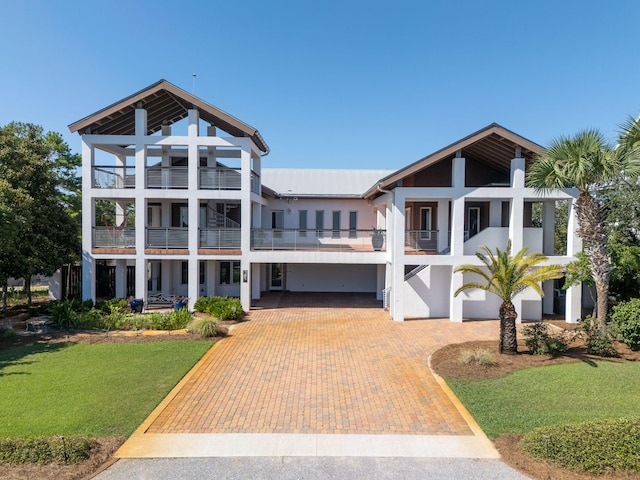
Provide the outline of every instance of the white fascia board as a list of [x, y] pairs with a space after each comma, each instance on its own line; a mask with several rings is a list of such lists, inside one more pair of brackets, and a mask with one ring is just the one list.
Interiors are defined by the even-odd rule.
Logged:
[[251, 262], [264, 263], [291, 263], [322, 264], [387, 264], [386, 252], [328, 252], [306, 251], [293, 251], [289, 250], [275, 251], [254, 251], [250, 252], [249, 259]]

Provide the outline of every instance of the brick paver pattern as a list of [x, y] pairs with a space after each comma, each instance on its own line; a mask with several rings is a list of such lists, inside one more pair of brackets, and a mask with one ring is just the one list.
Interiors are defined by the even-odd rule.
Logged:
[[471, 431], [447, 396], [438, 386], [427, 366], [428, 356], [442, 345], [470, 340], [498, 339], [498, 324], [494, 321], [454, 323], [447, 320], [420, 320], [394, 322], [373, 298], [335, 294], [314, 297], [286, 294], [277, 309], [271, 308], [267, 298], [261, 309], [251, 311], [248, 322], [237, 325], [228, 337], [216, 344], [186, 384], [149, 427], [146, 433], [283, 433], [469, 435]]

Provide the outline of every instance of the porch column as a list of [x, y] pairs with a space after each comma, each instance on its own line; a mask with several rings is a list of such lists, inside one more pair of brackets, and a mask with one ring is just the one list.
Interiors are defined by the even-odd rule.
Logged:
[[489, 227], [502, 227], [502, 200], [490, 200], [490, 218]]
[[[582, 315], [582, 286], [579, 285], [568, 288], [566, 292], [566, 298], [565, 321], [568, 323], [578, 323]], [[578, 224], [575, 209], [575, 205], [576, 199], [573, 199], [572, 203], [569, 209], [569, 214], [567, 232], [567, 256], [574, 256], [582, 250], [582, 241], [577, 234], [577, 230]]]
[[92, 300], [95, 304], [96, 298], [96, 278], [95, 261], [93, 257], [91, 256], [90, 251], [83, 251], [82, 272], [82, 300]]
[[240, 285], [240, 298], [243, 310], [246, 312], [249, 312], [251, 305], [251, 298], [252, 266], [250, 262], [243, 257], [241, 260]]
[[464, 221], [465, 199], [463, 196], [454, 199], [452, 206], [451, 237], [451, 247], [450, 251], [452, 256], [460, 256], [464, 255]]
[[82, 186], [85, 193], [82, 197], [82, 229], [84, 233], [82, 236], [82, 300], [95, 300], [95, 263], [92, 255], [93, 239], [93, 229], [95, 225], [95, 201], [88, 193], [92, 186], [94, 155], [93, 146], [88, 144], [83, 137], [82, 144], [82, 159], [83, 167]]
[[[251, 230], [251, 216], [252, 211], [251, 194], [251, 168], [250, 149], [247, 147], [241, 150], [241, 211], [241, 249], [243, 254], [247, 254], [250, 250]], [[247, 292], [247, 302], [249, 302], [250, 295]], [[248, 263], [243, 269], [249, 269]]]
[[[191, 191], [198, 191], [198, 180], [200, 164], [199, 156], [200, 156], [197, 142], [197, 138], [199, 134], [199, 112], [193, 108], [188, 111], [188, 135], [189, 139], [188, 146], [188, 159], [187, 163], [188, 167], [188, 189]], [[193, 225], [197, 225], [195, 222]]]
[[261, 264], [257, 263], [252, 263], [250, 273], [251, 296], [252, 300], [259, 300], [261, 297], [261, 274], [260, 276], [261, 268]]
[[195, 303], [199, 297], [200, 293], [199, 288], [199, 260], [195, 254], [190, 254], [188, 261], [188, 306], [189, 310], [193, 310]]
[[147, 260], [143, 258], [144, 257], [140, 255], [136, 257], [135, 268], [135, 298], [139, 299], [143, 299], [145, 303], [145, 308], [147, 305]]
[[135, 112], [135, 189], [144, 189], [146, 182], [146, 146], [144, 142], [144, 138], [147, 133], [147, 111], [142, 108], [136, 107]]
[[126, 291], [127, 269], [126, 260], [119, 259], [115, 261], [115, 294], [116, 298], [126, 298]]
[[437, 249], [439, 253], [447, 249], [449, 245], [448, 228], [449, 230], [449, 200], [438, 200], [437, 205], [437, 220], [438, 240]]
[[463, 318], [463, 294], [456, 297], [454, 295], [458, 288], [460, 288], [463, 284], [463, 274], [459, 272], [454, 274], [452, 270], [451, 279], [450, 293], [449, 297], [450, 301], [449, 311], [450, 321], [455, 322], [462, 322]]
[[[391, 302], [390, 307], [393, 321], [404, 321], [404, 247], [405, 225], [405, 191], [401, 188], [396, 188], [395, 200], [393, 208], [392, 235], [394, 243], [397, 247], [393, 249]], [[390, 235], [388, 230], [387, 236]]]
[[[524, 240], [523, 220], [524, 208], [524, 201], [522, 196], [518, 195], [511, 198], [511, 203], [509, 223], [509, 239], [511, 239], [512, 245], [512, 253], [518, 252], [523, 248]], [[507, 246], [501, 246], [501, 249], [505, 248]]]
[[521, 189], [525, 187], [525, 159], [521, 157], [520, 147], [516, 147], [516, 158], [511, 159], [510, 172], [510, 182], [511, 188]]
[[547, 314], [550, 315], [554, 313], [554, 280], [548, 280], [543, 282], [542, 286], [543, 288], [544, 296], [542, 299], [542, 308], [543, 314]]
[[456, 190], [464, 189], [465, 185], [465, 158], [462, 158], [462, 152], [457, 150], [456, 157], [452, 161], [452, 187]]

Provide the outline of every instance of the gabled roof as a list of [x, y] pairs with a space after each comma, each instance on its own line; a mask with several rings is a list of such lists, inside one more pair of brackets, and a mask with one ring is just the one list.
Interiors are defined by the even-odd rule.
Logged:
[[508, 169], [509, 161], [515, 157], [515, 148], [520, 146], [522, 158], [531, 163], [535, 155], [545, 152], [543, 147], [507, 129], [496, 123], [492, 123], [486, 127], [427, 156], [383, 178], [366, 192], [365, 197], [374, 194], [377, 190], [377, 185], [383, 188], [389, 186], [402, 179], [442, 160], [454, 158], [458, 150], [462, 151], [462, 158], [478, 160], [497, 170]]
[[358, 170], [336, 169], [307, 169], [285, 168], [263, 168], [261, 172], [262, 183], [272, 189], [280, 197], [323, 197], [362, 198], [367, 189], [378, 182], [382, 178], [392, 173], [394, 170]]
[[133, 135], [135, 131], [135, 107], [139, 102], [147, 111], [147, 134], [150, 135], [160, 130], [163, 124], [172, 124], [187, 117], [189, 109], [196, 108], [199, 112], [200, 118], [235, 137], [251, 137], [257, 147], [264, 152], [268, 152], [269, 148], [257, 130], [225, 112], [194, 96], [165, 80], [161, 80], [137, 92], [70, 125], [69, 128], [72, 133], [77, 132], [81, 135], [88, 131], [93, 134], [114, 135]]

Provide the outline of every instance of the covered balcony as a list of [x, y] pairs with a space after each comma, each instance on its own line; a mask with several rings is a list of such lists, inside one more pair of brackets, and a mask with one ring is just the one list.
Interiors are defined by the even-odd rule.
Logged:
[[345, 230], [327, 229], [252, 229], [251, 234], [251, 250], [264, 250], [273, 251], [280, 250], [303, 251], [373, 252], [386, 250], [386, 230], [357, 230], [349, 229]]

